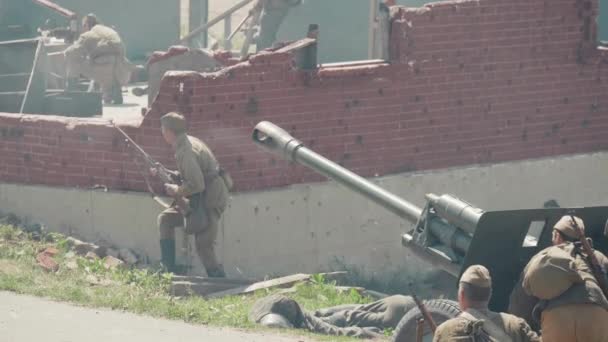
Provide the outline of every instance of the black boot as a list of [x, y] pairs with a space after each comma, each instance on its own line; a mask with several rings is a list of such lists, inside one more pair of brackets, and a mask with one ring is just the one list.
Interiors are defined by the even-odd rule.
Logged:
[[161, 261], [162, 265], [166, 268], [167, 272], [174, 273], [176, 272], [175, 255], [175, 240], [171, 239], [160, 239], [161, 257]]
[[226, 278], [225, 273], [222, 265], [218, 265], [218, 267], [214, 269], [208, 269], [207, 272], [208, 277], [213, 278]]
[[114, 81], [113, 84], [112, 89], [112, 93], [111, 95], [113, 103], [119, 105], [123, 104], [123, 99], [122, 88], [120, 84], [116, 81]]

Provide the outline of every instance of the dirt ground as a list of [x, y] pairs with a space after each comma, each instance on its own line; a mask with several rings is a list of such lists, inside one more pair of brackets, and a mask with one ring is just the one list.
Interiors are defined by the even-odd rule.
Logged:
[[5, 292], [0, 292], [0, 334], [2, 342], [43, 341], [80, 342], [84, 341], [95, 342], [120, 341], [139, 342], [156, 342], [177, 341], [181, 342], [220, 341], [230, 342], [245, 341], [289, 342], [300, 341], [311, 341], [306, 338], [295, 336], [285, 336], [261, 332], [251, 333], [229, 328], [216, 328], [192, 325], [180, 322], [159, 319], [108, 310], [83, 308], [54, 302], [48, 300]]

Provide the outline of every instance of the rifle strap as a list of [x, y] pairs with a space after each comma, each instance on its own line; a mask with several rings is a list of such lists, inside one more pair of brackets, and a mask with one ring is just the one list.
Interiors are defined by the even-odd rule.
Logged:
[[470, 321], [474, 321], [483, 320], [483, 327], [490, 336], [502, 342], [513, 342], [513, 339], [500, 327], [492, 321], [488, 316], [481, 312], [477, 310], [473, 309], [468, 309], [467, 311], [463, 311], [460, 316]]
[[[149, 192], [155, 201], [160, 205], [166, 209], [170, 207], [172, 206], [168, 204], [164, 201], [157, 195], [152, 186], [148, 175], [143, 169], [142, 165], [138, 159], [138, 157], [133, 157], [138, 169], [138, 171], [143, 177]], [[132, 151], [131, 154], [133, 156]]]

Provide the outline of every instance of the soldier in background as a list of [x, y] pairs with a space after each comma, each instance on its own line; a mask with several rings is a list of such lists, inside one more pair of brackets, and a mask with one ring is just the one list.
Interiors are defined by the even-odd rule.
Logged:
[[83, 31], [78, 40], [64, 51], [66, 59], [67, 85], [68, 89], [74, 89], [81, 75], [93, 81], [99, 85], [103, 94], [103, 99], [105, 103], [123, 104], [122, 87], [126, 85], [135, 66], [127, 60], [125, 47], [119, 35], [115, 30], [100, 24], [94, 14], [89, 14], [82, 20]]
[[[175, 227], [184, 227], [186, 234], [194, 234], [197, 253], [209, 277], [225, 277], [224, 269], [219, 263], [215, 254], [215, 245], [221, 217], [227, 205], [229, 188], [233, 185], [229, 175], [221, 169], [218, 162], [210, 149], [200, 140], [187, 134], [187, 125], [184, 117], [176, 113], [168, 113], [161, 118], [161, 124], [162, 134], [166, 142], [174, 148], [178, 171], [172, 174], [181, 178], [181, 185], [171, 184], [165, 184], [165, 190], [169, 196], [179, 195], [186, 197], [189, 201], [191, 212], [186, 218], [175, 208], [171, 207], [163, 211], [158, 217], [158, 222], [160, 233], [161, 261], [169, 272], [176, 273], [175, 254]], [[150, 173], [155, 174], [156, 169], [152, 169]]]
[[390, 8], [396, 5], [396, 0], [384, 0], [379, 3], [378, 12], [376, 20], [376, 29], [374, 43], [373, 58], [375, 59], [390, 60], [390, 31], [391, 27]]
[[278, 31], [281, 25], [291, 8], [301, 4], [303, 0], [256, 0], [252, 12], [258, 11], [262, 11], [260, 19], [260, 30], [256, 39], [257, 51], [261, 51], [268, 48], [272, 47], [276, 40]]
[[534, 341], [541, 341], [538, 336], [523, 319], [509, 314], [492, 312], [487, 308], [492, 294], [492, 283], [490, 273], [483, 265], [472, 265], [464, 272], [460, 280], [458, 294], [459, 307], [464, 311], [457, 317], [451, 319], [438, 326], [434, 336], [433, 342], [466, 341], [477, 341], [492, 338], [497, 341], [511, 341], [515, 342]]

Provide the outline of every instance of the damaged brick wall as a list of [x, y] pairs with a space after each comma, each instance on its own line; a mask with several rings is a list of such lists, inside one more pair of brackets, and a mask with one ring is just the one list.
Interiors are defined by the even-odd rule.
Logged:
[[[145, 189], [143, 182], [138, 175], [137, 170], [128, 158], [123, 140], [118, 133], [107, 121], [91, 119], [82, 120], [52, 116], [30, 115], [0, 114], [0, 156], [2, 160], [0, 167], [0, 178], [3, 182], [54, 185], [58, 186], [83, 187], [106, 186], [116, 190]], [[151, 153], [159, 154], [158, 150], [150, 145]], [[135, 133], [134, 129], [124, 128], [130, 133]], [[155, 144], [160, 141], [150, 141]]]
[[[150, 153], [171, 164], [171, 154], [160, 138], [159, 117], [169, 110], [179, 110], [189, 118], [192, 135], [204, 138], [235, 179], [238, 190], [245, 191], [323, 179], [301, 167], [288, 167], [287, 163], [253, 146], [250, 136], [253, 125], [262, 120], [269, 120], [284, 127], [310, 147], [362, 175], [369, 176], [481, 163], [489, 163], [603, 150], [608, 147], [608, 76], [605, 53], [595, 47], [596, 28], [594, 24], [598, 2], [582, 0], [481, 0], [434, 3], [418, 9], [400, 8], [393, 16], [391, 63], [321, 68], [313, 72], [295, 71], [291, 55], [278, 53], [261, 54], [216, 73], [172, 72], [163, 79], [160, 93], [140, 127], [129, 130]], [[33, 121], [24, 117], [5, 115], [0, 118], [0, 129], [25, 131], [21, 137], [6, 133], [0, 155], [11, 162], [0, 165], [0, 178], [5, 181], [58, 185], [90, 186], [97, 183], [119, 188], [140, 190], [144, 188], [132, 164], [128, 162], [119, 138], [110, 126], [84, 119], [71, 130], [58, 120]], [[48, 151], [57, 156], [74, 161], [67, 165], [53, 161], [40, 168], [40, 174], [25, 175], [28, 163], [37, 162], [34, 150]], [[63, 145], [45, 146], [47, 132], [60, 136]], [[74, 177], [56, 176], [69, 167]], [[106, 161], [112, 168], [102, 173]], [[95, 140], [83, 139], [82, 131]], [[29, 162], [23, 155], [30, 153]]]

